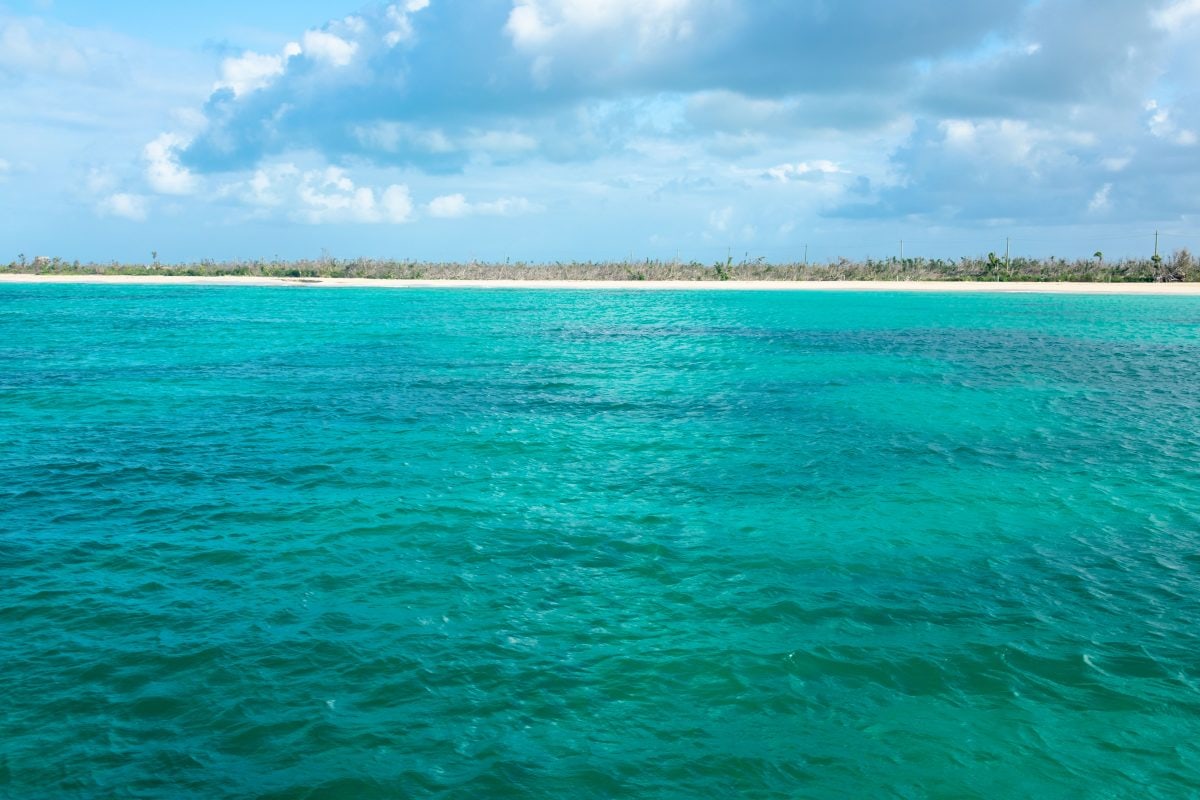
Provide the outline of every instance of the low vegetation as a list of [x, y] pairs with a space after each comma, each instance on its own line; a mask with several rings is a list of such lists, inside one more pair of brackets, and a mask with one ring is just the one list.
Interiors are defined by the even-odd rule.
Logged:
[[724, 260], [711, 265], [676, 261], [570, 262], [538, 263], [512, 262], [431, 262], [411, 260], [344, 259], [220, 261], [206, 260], [193, 263], [158, 263], [156, 252], [149, 263], [87, 263], [43, 256], [28, 260], [23, 256], [0, 268], [0, 272], [54, 275], [135, 275], [230, 276], [296, 278], [357, 278], [447, 280], [664, 280], [696, 281], [757, 280], [809, 281], [906, 280], [1077, 282], [1161, 282], [1200, 281], [1200, 262], [1184, 249], [1170, 256], [1109, 261], [1098, 252], [1091, 258], [999, 258], [995, 254], [951, 260], [922, 258], [849, 260], [842, 258], [826, 263], [768, 263], [762, 259]]

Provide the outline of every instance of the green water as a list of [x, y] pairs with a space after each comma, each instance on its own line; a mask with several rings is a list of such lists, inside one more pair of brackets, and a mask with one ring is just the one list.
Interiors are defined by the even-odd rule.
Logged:
[[363, 290], [2, 285], [0, 295], [0, 798], [1187, 797], [1200, 788], [1200, 299], [1060, 296], [453, 290]]

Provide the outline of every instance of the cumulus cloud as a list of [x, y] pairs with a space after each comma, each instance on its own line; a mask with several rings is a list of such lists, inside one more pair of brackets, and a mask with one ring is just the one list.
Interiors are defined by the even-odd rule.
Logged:
[[286, 162], [268, 165], [258, 168], [242, 180], [228, 182], [217, 187], [215, 196], [220, 199], [230, 199], [254, 211], [252, 216], [265, 216], [269, 212], [293, 201], [302, 172], [296, 164]]
[[454, 194], [437, 197], [428, 204], [428, 210], [431, 216], [442, 218], [457, 218], [466, 216], [469, 212], [470, 206], [463, 194]]
[[415, 38], [415, 29], [413, 24], [412, 15], [429, 7], [429, 0], [406, 0], [406, 2], [393, 4], [386, 8], [386, 17], [391, 26], [391, 30], [384, 35], [384, 42], [389, 47], [394, 47], [399, 44], [412, 42]]
[[138, 222], [145, 221], [148, 215], [148, 205], [147, 198], [141, 195], [129, 193], [115, 193], [103, 198], [97, 205], [97, 211], [103, 216], [117, 217]]
[[491, 201], [472, 203], [461, 192], [437, 197], [428, 203], [427, 210], [430, 216], [438, 218], [461, 218], [474, 215], [493, 216], [514, 216], [537, 211], [541, 208], [524, 197], [504, 197]]
[[712, 12], [710, 7], [718, 4], [701, 0], [608, 0], [602, 3], [589, 0], [516, 0], [505, 24], [505, 30], [517, 49], [532, 57], [530, 69], [533, 78], [540, 86], [547, 83], [556, 60], [569, 54], [573, 62], [584, 51], [590, 54], [609, 48], [623, 56], [620, 61], [589, 59], [592, 65], [608, 71], [616, 68], [637, 67], [647, 62], [659, 62], [674, 52], [690, 47], [696, 36], [698, 24]]
[[[916, 0], [883, 6], [868, 0], [850, 0], [832, 5], [815, 0], [762, 4], [739, 0], [529, 0], [495, 1], [468, 8], [446, 5], [432, 15], [425, 0], [407, 0], [305, 32], [296, 56], [244, 56], [230, 64], [221, 82], [231, 97], [214, 94], [207, 110], [207, 126], [184, 155], [184, 163], [202, 170], [239, 169], [292, 148], [312, 148], [332, 157], [365, 157], [381, 163], [411, 164], [437, 172], [461, 169], [489, 145], [480, 132], [504, 131], [508, 150], [487, 157], [579, 159], [619, 150], [639, 135], [638, 126], [678, 128], [667, 105], [654, 109], [654, 98], [697, 95], [688, 112], [699, 129], [730, 130], [769, 126], [768, 136], [803, 128], [880, 125], [894, 118], [904, 82], [919, 78], [916, 62], [979, 44], [999, 26], [1012, 24], [1026, 4], [1019, 0], [967, 5], [949, 0]], [[622, 118], [610, 112], [623, 107], [647, 112]]]
[[162, 194], [185, 195], [193, 192], [197, 184], [195, 176], [188, 170], [178, 163], [178, 151], [187, 145], [187, 140], [178, 134], [164, 133], [146, 145], [143, 152], [143, 157], [146, 163], [146, 180], [154, 190]]
[[506, 31], [520, 48], [541, 48], [554, 41], [563, 39], [575, 41], [604, 33], [621, 33], [632, 37], [638, 45], [685, 41], [695, 34], [693, 19], [704, 3], [694, 0], [610, 0], [600, 3], [583, 0], [516, 0], [506, 23]]
[[1019, 0], [1000, 0], [982, 5], [944, 0], [912, 0], [883, 4], [869, 0], [762, 2], [743, 0], [616, 0], [599, 4], [582, 0], [517, 0], [505, 26], [514, 47], [527, 58], [532, 77], [542, 86], [652, 85], [676, 91], [729, 90], [760, 96], [810, 91], [832, 93], [849, 88], [860, 90], [894, 89], [916, 74], [915, 60], [935, 58], [979, 45], [985, 36], [1011, 24], [1026, 4]]
[[1154, 137], [1164, 139], [1179, 145], [1188, 146], [1195, 145], [1198, 140], [1195, 131], [1188, 129], [1181, 129], [1172, 118], [1170, 109], [1160, 106], [1156, 100], [1152, 99], [1145, 104], [1145, 109], [1148, 114], [1147, 126]]
[[358, 49], [358, 44], [352, 41], [348, 41], [330, 32], [318, 30], [310, 30], [305, 33], [303, 39], [302, 52], [314, 60], [322, 61], [335, 67], [343, 67], [349, 65]]
[[1121, 0], [1054, 0], [1028, 4], [1002, 40], [1004, 44], [950, 57], [933, 64], [916, 100], [924, 111], [944, 116], [1062, 119], [1071, 114], [1105, 114], [1116, 108], [1129, 109], [1139, 104], [1143, 92], [1160, 74], [1162, 58], [1162, 33], [1153, 26], [1150, 3]]
[[106, 55], [95, 51], [89, 52], [68, 39], [63, 32], [54, 29], [42, 21], [34, 19], [25, 20], [0, 18], [0, 73], [9, 72], [16, 75], [46, 74], [75, 77], [87, 76], [100, 60], [108, 61]]
[[765, 172], [765, 176], [785, 184], [797, 180], [804, 180], [822, 176], [834, 175], [844, 172], [837, 164], [828, 160], [818, 160], [809, 162], [785, 163], [769, 168]]
[[331, 166], [318, 169], [302, 169], [292, 163], [280, 163], [257, 169], [245, 180], [228, 183], [217, 190], [221, 198], [232, 198], [252, 210], [254, 216], [281, 216], [314, 225], [345, 223], [358, 224], [403, 224], [414, 219], [414, 206], [408, 186], [401, 184], [392, 184], [380, 187], [358, 185], [344, 169]]
[[1066, 128], [1042, 126], [1019, 120], [947, 120], [921, 122], [905, 145], [892, 154], [891, 163], [895, 176], [891, 183], [874, 187], [875, 200], [865, 203], [854, 203], [837, 210], [836, 215], [878, 218], [911, 216], [967, 221], [1028, 219], [1030, 215], [1054, 221], [1079, 213], [1094, 190], [1094, 182], [1088, 177], [1102, 159], [1097, 141], [1092, 136]]
[[1107, 183], [1095, 192], [1088, 204], [1088, 212], [1094, 214], [1102, 213], [1111, 209], [1111, 199], [1112, 183]]
[[412, 220], [413, 205], [408, 187], [394, 183], [378, 191], [368, 187], [358, 187], [346, 175], [344, 171], [334, 166], [323, 170], [308, 171], [302, 175], [297, 193], [300, 202], [299, 217], [312, 224], [321, 224], [337, 222], [402, 224]]
[[721, 233], [728, 231], [734, 216], [734, 210], [732, 206], [727, 206], [711, 211], [708, 216], [708, 224], [709, 228], [716, 232]]
[[265, 88], [285, 72], [287, 60], [301, 53], [302, 49], [298, 43], [289, 43], [280, 55], [266, 55], [248, 51], [238, 57], [224, 59], [221, 65], [221, 78], [214, 86], [215, 91], [226, 89], [232, 91], [235, 97], [240, 97], [255, 91]]
[[1200, 22], [1200, 0], [1179, 0], [1153, 12], [1152, 18], [1155, 25], [1160, 28], [1172, 33], [1177, 33], [1186, 27]]
[[942, 147], [951, 156], [1034, 171], [1045, 162], [1063, 157], [1061, 144], [1066, 140], [1073, 140], [1080, 144], [1089, 144], [1094, 138], [1086, 134], [1073, 134], [1041, 129], [1025, 121], [1008, 119], [976, 121], [961, 119], [950, 119], [939, 122], [938, 129], [942, 135]]
[[397, 121], [386, 121], [357, 126], [352, 129], [352, 134], [366, 154], [384, 160], [417, 158], [428, 169], [435, 171], [455, 170], [470, 159], [484, 159], [496, 162], [510, 161], [540, 151], [540, 141], [532, 135], [518, 130], [487, 130], [471, 129], [449, 132], [440, 127], [419, 125]]
[[[314, 224], [402, 222], [418, 213], [406, 186], [363, 174], [368, 169], [422, 171], [412, 182], [428, 191], [419, 213], [438, 218], [523, 214], [539, 208], [514, 194], [487, 201], [456, 191], [477, 169], [517, 181], [523, 173], [502, 169], [534, 161], [539, 175], [561, 163], [620, 173], [591, 181], [661, 199], [660, 187], [704, 184], [703, 192], [752, 190], [786, 203], [829, 203], [827, 214], [869, 218], [916, 217], [941, 220], [1064, 219], [1125, 212], [1138, 201], [1146, 214], [1198, 207], [1184, 189], [1200, 177], [1200, 167], [1186, 157], [1200, 129], [1193, 65], [1200, 29], [1200, 0], [997, 0], [985, 4], [945, 0], [841, 0], [608, 0], [494, 0], [472, 5], [400, 0], [297, 33], [297, 42], [272, 55], [248, 51], [224, 61], [196, 131], [152, 141], [144, 153], [146, 190], [179, 195], [225, 180], [224, 200]], [[730, 236], [740, 229], [710, 197], [689, 209], [691, 223]], [[1157, 195], [1139, 182], [1160, 182]], [[748, 217], [749, 205], [730, 199]]]

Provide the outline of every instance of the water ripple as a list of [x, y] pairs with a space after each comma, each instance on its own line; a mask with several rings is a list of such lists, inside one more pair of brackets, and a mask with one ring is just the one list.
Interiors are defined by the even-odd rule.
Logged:
[[1200, 302], [1182, 298], [415, 291], [303, 292], [192, 287], [0, 287], [0, 483], [0, 797], [801, 797], [1186, 796], [1199, 784], [1200, 601]]

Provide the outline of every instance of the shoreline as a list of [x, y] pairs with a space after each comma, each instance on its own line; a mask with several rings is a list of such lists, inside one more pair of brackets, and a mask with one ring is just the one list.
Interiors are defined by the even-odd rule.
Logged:
[[237, 276], [127, 275], [60, 275], [0, 273], [0, 284], [68, 284], [242, 286], [265, 287], [420, 289], [437, 288], [508, 289], [676, 291], [776, 291], [1052, 294], [1191, 296], [1200, 296], [1200, 282], [1156, 283], [1010, 282], [968, 281], [672, 281], [542, 280], [448, 280], [349, 278], [300, 278]]

